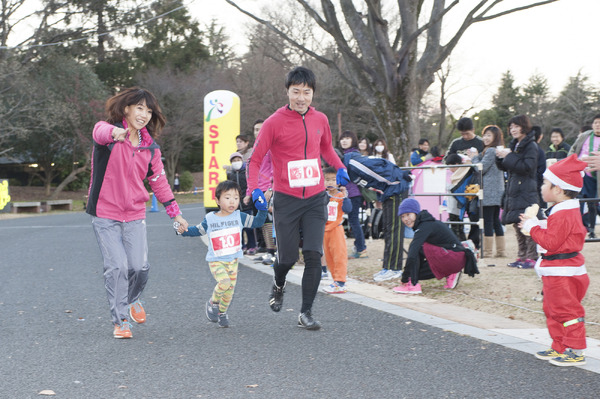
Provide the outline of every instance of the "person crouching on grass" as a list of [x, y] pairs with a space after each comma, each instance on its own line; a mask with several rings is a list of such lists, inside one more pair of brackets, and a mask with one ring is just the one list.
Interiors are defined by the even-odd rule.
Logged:
[[399, 207], [398, 212], [404, 225], [414, 230], [414, 237], [410, 244], [404, 269], [401, 278], [403, 284], [392, 289], [394, 293], [405, 294], [422, 294], [421, 286], [418, 281], [436, 278], [438, 280], [446, 277], [445, 289], [453, 289], [457, 286], [463, 269], [471, 277], [479, 273], [474, 252], [464, 246], [455, 234], [443, 223], [435, 218], [426, 210], [421, 210], [419, 202], [412, 198], [408, 198], [403, 200]]
[[587, 232], [581, 218], [579, 202], [576, 198], [583, 186], [583, 172], [587, 164], [577, 159], [576, 155], [572, 155], [567, 158], [552, 165], [543, 174], [544, 179], [541, 191], [543, 201], [555, 204], [545, 212], [549, 214], [547, 220], [541, 221], [534, 217], [529, 217], [524, 214], [520, 214], [522, 232], [532, 238], [543, 249], [541, 257], [536, 263], [535, 270], [542, 279], [544, 296], [543, 309], [547, 319], [547, 327], [552, 340], [551, 348], [534, 354], [538, 359], [547, 360], [553, 365], [562, 366], [572, 366], [585, 365], [586, 361], [583, 352], [586, 347], [586, 333], [584, 321], [585, 311], [581, 303], [587, 291], [590, 281], [586, 269], [584, 256], [579, 252], [583, 248]]
[[238, 211], [240, 200], [241, 190], [239, 185], [235, 182], [227, 180], [218, 184], [215, 191], [215, 196], [219, 211], [209, 213], [199, 225], [190, 227], [185, 231], [182, 226], [174, 223], [177, 233], [187, 237], [194, 237], [207, 234], [209, 238], [208, 252], [206, 257], [211, 273], [217, 282], [211, 298], [206, 304], [206, 316], [212, 322], [218, 322], [219, 327], [229, 327], [229, 321], [227, 311], [233, 297], [238, 271], [238, 258], [243, 257], [241, 234], [243, 228], [261, 228], [267, 216], [267, 203], [265, 198], [260, 192], [252, 197], [259, 214], [254, 216]]
[[325, 293], [336, 294], [346, 293], [346, 288], [345, 284], [346, 280], [348, 256], [347, 253], [346, 238], [342, 224], [343, 220], [343, 213], [349, 213], [352, 209], [352, 203], [348, 197], [348, 193], [345, 187], [337, 188], [336, 179], [337, 172], [335, 168], [330, 167], [323, 169], [324, 181], [329, 199], [327, 207], [328, 211], [328, 217], [325, 228], [323, 248], [327, 265], [332, 275], [333, 283], [324, 288]]

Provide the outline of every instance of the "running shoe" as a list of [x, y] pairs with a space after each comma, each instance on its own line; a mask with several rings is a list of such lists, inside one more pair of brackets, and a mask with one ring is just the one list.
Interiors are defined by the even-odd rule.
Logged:
[[422, 292], [421, 286], [419, 282], [415, 285], [414, 285], [409, 281], [408, 283], [404, 283], [399, 286], [393, 288], [392, 290], [394, 293], [403, 294], [421, 294]]
[[542, 360], [550, 360], [557, 357], [561, 356], [561, 353], [558, 352], [551, 348], [549, 349], [544, 351], [540, 351], [535, 354], [535, 357]]
[[385, 272], [380, 274], [375, 277], [374, 276], [374, 281], [379, 282], [399, 278], [402, 276], [402, 270], [381, 269], [383, 270], [387, 270]]
[[531, 269], [535, 267], [536, 261], [532, 259], [526, 259], [525, 261], [521, 262], [522, 263], [518, 266], [517, 267], [521, 269]]
[[146, 320], [146, 313], [143, 306], [141, 301], [139, 299], [129, 305], [129, 314], [132, 320], [137, 323], [140, 324], [144, 323]]
[[349, 259], [368, 258], [367, 250], [366, 249], [364, 250], [359, 252], [359, 251], [354, 250], [353, 253], [348, 256]]
[[127, 320], [123, 320], [121, 325], [117, 324], [114, 325], [114, 329], [113, 334], [114, 338], [119, 339], [127, 339], [132, 338], [131, 325]]
[[321, 324], [313, 318], [313, 317], [310, 310], [303, 313], [300, 313], [298, 319], [298, 327], [307, 329], [308, 330], [317, 330], [321, 328]]
[[218, 313], [218, 323], [219, 327], [225, 328], [229, 327], [229, 323], [228, 316], [226, 313]]
[[217, 304], [213, 304], [209, 299], [206, 304], [206, 311], [205, 311], [207, 319], [212, 322], [216, 322], [218, 321], [219, 309], [219, 305]]
[[453, 289], [457, 286], [459, 281], [462, 274], [462, 270], [458, 272], [446, 277], [446, 283], [444, 286], [445, 289]]
[[283, 301], [283, 296], [284, 292], [285, 284], [281, 287], [278, 287], [274, 280], [271, 290], [270, 298], [269, 300], [269, 304], [271, 308], [274, 312], [279, 312], [281, 309]]
[[512, 262], [506, 265], [509, 267], [516, 267], [516, 268], [520, 267], [520, 266], [524, 260], [525, 259], [517, 258], [518, 259], [514, 262]]
[[549, 360], [550, 363], [557, 366], [579, 366], [586, 364], [585, 356], [577, 354], [571, 350], [567, 350], [562, 354]]
[[333, 283], [329, 285], [323, 289], [324, 292], [330, 294], [342, 294], [347, 292], [347, 289], [345, 285], [340, 285], [336, 282], [333, 282]]

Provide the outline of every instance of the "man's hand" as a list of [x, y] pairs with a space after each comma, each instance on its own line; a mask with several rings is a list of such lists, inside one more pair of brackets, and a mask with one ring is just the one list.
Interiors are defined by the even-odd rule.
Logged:
[[600, 170], [600, 152], [592, 152], [591, 155], [584, 157], [580, 158], [580, 160], [585, 162], [588, 163], [589, 171], [596, 171]]
[[346, 168], [341, 168], [337, 170], [336, 179], [336, 184], [344, 186], [348, 184], [350, 181], [350, 179]]

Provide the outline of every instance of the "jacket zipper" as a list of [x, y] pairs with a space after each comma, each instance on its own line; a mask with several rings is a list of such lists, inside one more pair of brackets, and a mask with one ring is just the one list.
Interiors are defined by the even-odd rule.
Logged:
[[[305, 120], [305, 115], [306, 114], [302, 115], [302, 119], [304, 127], [305, 133], [305, 138], [304, 153], [305, 161], [307, 158], [307, 148], [308, 134], [306, 125]], [[302, 198], [305, 199], [305, 193], [306, 187], [303, 187], [303, 193]]]

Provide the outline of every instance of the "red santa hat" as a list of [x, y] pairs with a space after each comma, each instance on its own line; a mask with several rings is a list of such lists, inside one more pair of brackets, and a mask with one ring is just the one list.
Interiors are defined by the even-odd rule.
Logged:
[[543, 173], [543, 177], [545, 178], [553, 184], [565, 190], [569, 190], [579, 192], [582, 190], [583, 184], [584, 169], [588, 166], [585, 162], [578, 160], [576, 155], [572, 153], [572, 155], [552, 165]]

